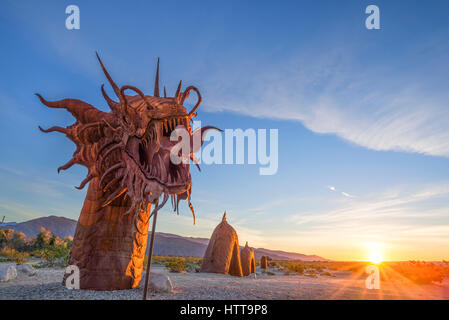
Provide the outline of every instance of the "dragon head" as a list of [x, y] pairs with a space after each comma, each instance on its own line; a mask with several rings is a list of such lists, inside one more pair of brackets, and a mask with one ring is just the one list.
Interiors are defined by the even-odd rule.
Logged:
[[[171, 196], [174, 211], [179, 212], [179, 201], [187, 199], [194, 218], [194, 211], [190, 201], [192, 186], [189, 160], [175, 164], [171, 161], [170, 154], [178, 141], [169, 138], [174, 129], [184, 129], [191, 138], [190, 145], [198, 145], [190, 151], [189, 157], [199, 167], [193, 154], [197, 152], [202, 143], [204, 134], [211, 129], [219, 129], [209, 126], [192, 131], [192, 121], [201, 102], [201, 96], [197, 87], [189, 86], [183, 92], [181, 80], [173, 97], [168, 97], [164, 86], [164, 98], [159, 95], [159, 60], [158, 58], [154, 92], [153, 96], [146, 95], [136, 87], [126, 85], [119, 88], [114, 82], [97, 54], [98, 60], [104, 73], [113, 89], [119, 101], [115, 101], [108, 96], [102, 84], [101, 91], [111, 110], [107, 113], [99, 110], [91, 105], [77, 99], [67, 99], [51, 102], [44, 99], [41, 95], [37, 94], [42, 103], [49, 107], [67, 109], [77, 119], [74, 124], [65, 128], [59, 127], [52, 127], [46, 130], [39, 127], [42, 132], [56, 131], [63, 133], [76, 144], [76, 149], [71, 160], [57, 171], [66, 170], [76, 163], [88, 167], [88, 175], [77, 188], [82, 189], [91, 179], [96, 179], [104, 200], [103, 206], [107, 206], [121, 197], [129, 198], [129, 208], [126, 214], [145, 210], [149, 204], [155, 204], [158, 211]], [[199, 99], [189, 113], [183, 104], [193, 90]], [[136, 95], [125, 95], [126, 90], [134, 91]], [[200, 141], [199, 145], [193, 143], [193, 140]], [[159, 205], [161, 195], [163, 199]]]

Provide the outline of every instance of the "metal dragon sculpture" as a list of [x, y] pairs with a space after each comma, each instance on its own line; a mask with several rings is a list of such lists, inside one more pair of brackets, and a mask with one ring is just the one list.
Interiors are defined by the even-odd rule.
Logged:
[[[184, 128], [189, 134], [194, 147], [193, 140], [197, 139], [202, 142], [205, 131], [218, 128], [208, 126], [192, 131], [192, 119], [197, 116], [196, 111], [201, 102], [201, 94], [195, 86], [189, 86], [183, 92], [181, 80], [174, 97], [168, 97], [164, 88], [164, 97], [159, 96], [159, 60], [158, 58], [154, 92], [153, 96], [146, 95], [136, 87], [126, 85], [119, 88], [113, 80], [97, 54], [97, 58], [106, 77], [119, 101], [115, 101], [108, 96], [102, 84], [101, 91], [111, 110], [107, 112], [100, 111], [88, 103], [75, 99], [67, 99], [51, 102], [36, 94], [44, 105], [53, 108], [64, 108], [76, 118], [76, 122], [66, 128], [55, 126], [45, 130], [39, 127], [42, 132], [61, 132], [76, 144], [76, 149], [71, 160], [57, 170], [65, 170], [78, 163], [88, 168], [88, 175], [77, 188], [82, 189], [89, 183], [87, 194], [79, 218], [69, 259], [69, 264], [78, 266], [80, 273], [80, 289], [106, 290], [129, 289], [138, 286], [141, 279], [148, 235], [149, 218], [154, 214], [153, 227], [154, 232], [157, 211], [171, 198], [173, 209], [179, 213], [179, 200], [186, 200], [195, 218], [191, 197], [192, 185], [189, 162], [184, 161], [176, 165], [170, 160], [170, 153], [177, 142], [170, 140], [170, 133], [176, 128]], [[183, 105], [192, 90], [196, 92], [198, 100], [190, 113]], [[194, 154], [198, 149], [191, 149], [190, 157], [196, 164]], [[124, 94], [126, 90], [135, 91], [135, 95]]]

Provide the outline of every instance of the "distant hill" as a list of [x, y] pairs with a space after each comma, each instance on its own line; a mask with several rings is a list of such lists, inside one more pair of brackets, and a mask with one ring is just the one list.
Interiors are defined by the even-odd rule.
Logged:
[[[157, 232], [155, 239], [154, 255], [186, 256], [199, 257], [203, 257], [209, 241], [209, 238], [204, 238], [186, 237], [169, 233]], [[63, 217], [50, 216], [35, 219], [20, 223], [8, 228], [25, 233], [29, 237], [35, 236], [39, 231], [41, 226], [61, 237], [70, 236], [74, 236], [77, 221]], [[275, 260], [292, 260], [315, 261], [321, 261], [328, 260], [319, 256], [313, 255], [307, 255], [299, 253], [288, 252], [277, 250], [273, 250], [262, 248], [254, 248], [256, 259], [260, 259], [261, 255], [267, 255]]]
[[63, 217], [52, 216], [48, 216], [30, 220], [25, 222], [15, 224], [14, 226], [10, 226], [7, 228], [16, 230], [16, 231], [25, 233], [28, 237], [32, 237], [38, 234], [42, 226], [53, 233], [62, 238], [68, 236], [74, 236], [75, 230], [77, 223], [75, 220]]
[[277, 250], [273, 250], [261, 248], [254, 249], [255, 251], [255, 257], [256, 259], [260, 259], [262, 255], [266, 255], [268, 256], [274, 260], [292, 260], [313, 261], [325, 261], [329, 260], [316, 255], [307, 255], [299, 253], [288, 252]]
[[[154, 253], [156, 255], [186, 256], [198, 257], [202, 257], [204, 255], [209, 239], [203, 238], [199, 238], [185, 237], [173, 234], [156, 232], [155, 240]], [[148, 233], [151, 235], [151, 232]]]
[[[160, 233], [156, 232], [154, 254], [159, 255], [186, 256], [191, 256], [200, 257], [204, 256], [205, 251], [209, 242], [209, 238], [203, 238], [185, 237], [173, 234], [165, 233]], [[291, 260], [314, 261], [325, 261], [326, 259], [316, 255], [307, 255], [299, 253], [288, 252], [277, 250], [273, 250], [261, 248], [254, 248], [256, 259], [260, 259], [264, 254], [275, 260]], [[244, 247], [240, 246], [240, 250]]]

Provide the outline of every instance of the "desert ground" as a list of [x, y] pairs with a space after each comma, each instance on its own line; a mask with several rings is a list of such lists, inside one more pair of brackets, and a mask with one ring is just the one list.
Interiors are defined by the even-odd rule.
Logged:
[[[275, 271], [269, 274], [263, 273], [258, 269], [256, 279], [248, 277], [240, 278], [222, 274], [202, 273], [168, 273], [174, 288], [173, 293], [150, 293], [150, 299], [228, 299], [233, 300], [256, 299], [449, 299], [449, 279], [445, 279], [441, 284], [425, 285], [419, 285], [391, 282], [382, 282], [380, 290], [369, 290], [365, 288], [365, 278], [355, 277], [351, 271], [339, 271], [333, 272], [333, 276], [321, 276], [313, 277], [301, 275], [287, 275]], [[130, 290], [112, 291], [69, 290], [60, 284], [65, 270], [61, 268], [41, 268], [32, 276], [20, 273], [16, 279], [0, 283], [0, 299], [74, 299], [78, 300], [103, 299], [117, 299], [134, 300], [142, 298], [142, 285], [138, 288]], [[157, 272], [167, 272], [163, 266], [155, 265], [151, 270]]]

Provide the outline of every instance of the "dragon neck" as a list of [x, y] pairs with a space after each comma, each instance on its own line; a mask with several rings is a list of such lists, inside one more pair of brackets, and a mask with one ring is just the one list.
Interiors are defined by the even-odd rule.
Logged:
[[126, 196], [121, 196], [107, 206], [102, 207], [108, 195], [99, 189], [99, 178], [94, 178], [90, 182], [76, 229], [68, 265], [76, 265], [80, 271], [80, 289], [107, 290], [129, 289], [137, 287], [141, 279], [147, 241], [150, 210], [150, 206], [137, 214], [133, 213], [125, 214], [129, 210], [130, 202]]

